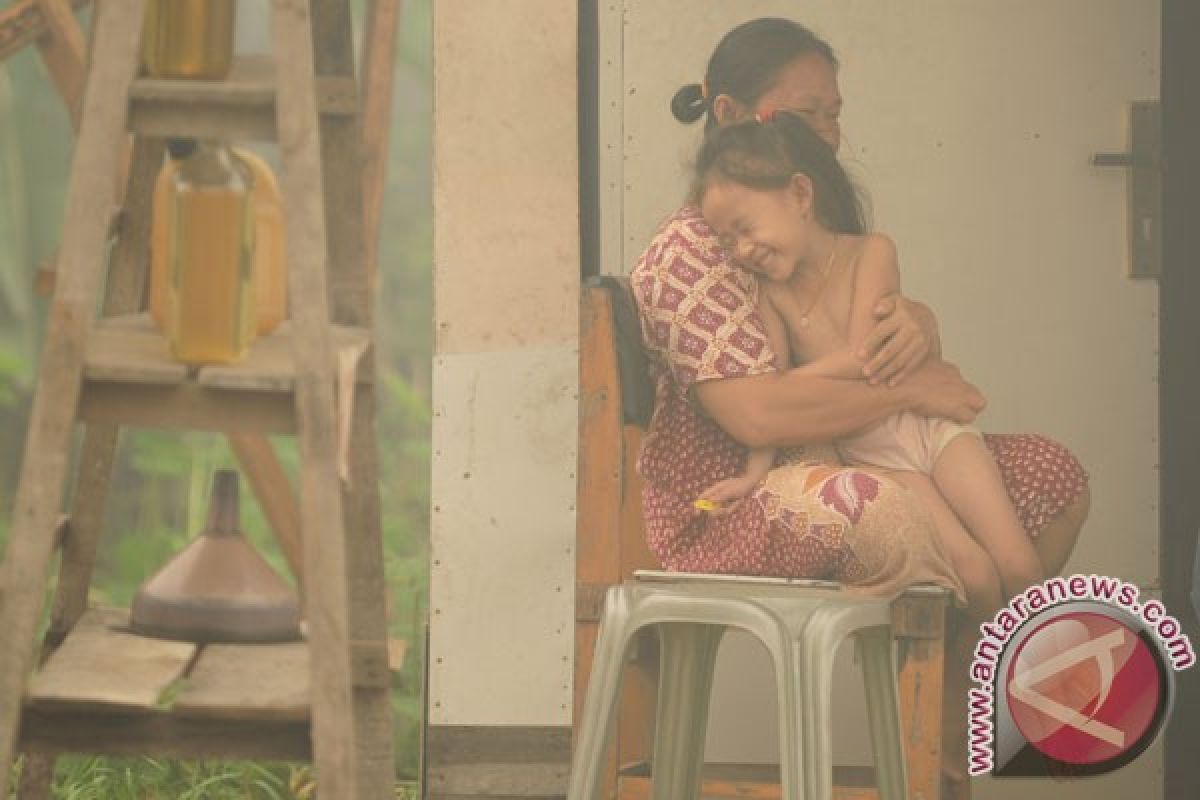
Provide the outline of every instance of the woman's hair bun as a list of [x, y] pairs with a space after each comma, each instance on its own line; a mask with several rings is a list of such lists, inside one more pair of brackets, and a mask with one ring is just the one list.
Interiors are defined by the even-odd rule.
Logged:
[[699, 120], [705, 113], [707, 106], [700, 83], [686, 84], [676, 92], [671, 101], [671, 111], [675, 118], [682, 123], [689, 124]]

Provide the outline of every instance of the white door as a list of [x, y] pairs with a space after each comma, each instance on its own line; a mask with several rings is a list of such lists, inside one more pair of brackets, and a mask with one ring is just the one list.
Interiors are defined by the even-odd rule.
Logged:
[[[905, 292], [930, 304], [939, 316], [946, 352], [990, 397], [984, 430], [1043, 432], [1069, 445], [1092, 473], [1092, 515], [1067, 571], [1117, 575], [1150, 590], [1158, 587], [1157, 285], [1127, 278], [1125, 170], [1091, 167], [1092, 153], [1125, 151], [1128, 103], [1157, 98], [1159, 83], [1159, 0], [740, 0], [628, 0], [600, 4], [602, 265], [628, 272], [658, 223], [682, 201], [687, 169], [703, 125], [681, 126], [669, 115], [668, 100], [681, 84], [700, 81], [711, 50], [724, 31], [758, 16], [785, 16], [801, 21], [829, 40], [841, 60], [840, 81], [845, 102], [842, 157], [869, 195], [875, 226], [898, 242]], [[757, 677], [766, 660], [736, 655], [724, 648], [709, 735], [709, 761], [776, 760], [773, 698], [750, 688], [771, 685]], [[1019, 782], [979, 783], [978, 798], [1007, 797], [1019, 786], [1023, 798], [1115, 797], [1160, 795], [1161, 757], [1158, 745], [1129, 767], [1108, 777], [1068, 785]], [[870, 763], [867, 752], [847, 744], [862, 717], [845, 714], [843, 760]]]

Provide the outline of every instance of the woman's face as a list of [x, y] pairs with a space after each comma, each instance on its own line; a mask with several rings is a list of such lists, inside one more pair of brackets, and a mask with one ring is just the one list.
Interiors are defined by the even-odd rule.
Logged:
[[789, 110], [802, 116], [813, 130], [836, 152], [840, 145], [841, 133], [839, 120], [843, 102], [838, 88], [836, 68], [820, 54], [810, 53], [796, 59], [781, 71], [772, 87], [760, 97], [754, 108], [748, 109], [732, 100], [729, 119], [717, 118], [722, 121], [731, 121], [762, 112], [779, 109]]

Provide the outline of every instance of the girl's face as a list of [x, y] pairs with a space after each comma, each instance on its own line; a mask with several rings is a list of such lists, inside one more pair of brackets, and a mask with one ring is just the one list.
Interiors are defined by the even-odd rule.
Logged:
[[796, 185], [776, 190], [752, 189], [732, 181], [716, 179], [708, 184], [701, 201], [701, 212], [720, 239], [731, 259], [739, 266], [773, 281], [784, 281], [792, 276], [805, 252], [809, 227], [805, 222], [805, 198]]

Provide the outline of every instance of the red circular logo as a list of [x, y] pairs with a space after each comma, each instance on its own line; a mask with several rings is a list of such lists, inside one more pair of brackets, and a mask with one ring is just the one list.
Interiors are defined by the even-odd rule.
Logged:
[[1121, 621], [1099, 613], [1078, 612], [1061, 615], [1044, 623], [1025, 638], [1011, 661], [1005, 683], [1012, 719], [1026, 740], [1043, 754], [1068, 764], [1089, 765], [1112, 760], [1140, 745], [1157, 719], [1166, 691], [1157, 658], [1141, 636]]

